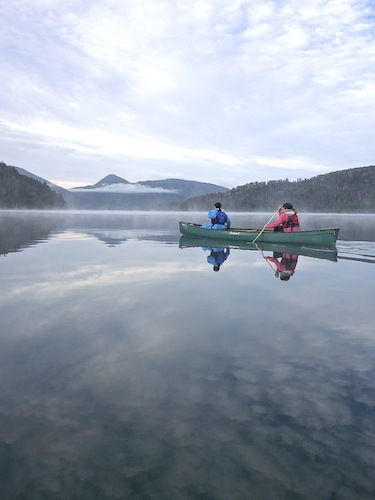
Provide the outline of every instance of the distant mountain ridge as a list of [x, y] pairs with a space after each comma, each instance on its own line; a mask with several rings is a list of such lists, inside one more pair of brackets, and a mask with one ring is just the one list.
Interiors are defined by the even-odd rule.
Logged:
[[166, 210], [179, 208], [180, 203], [192, 197], [213, 193], [225, 193], [230, 188], [214, 184], [181, 179], [148, 180], [132, 183], [114, 174], [108, 174], [95, 184], [71, 189], [65, 189], [19, 167], [14, 167], [20, 174], [47, 184], [49, 188], [62, 196], [69, 209], [110, 210]]
[[230, 189], [214, 184], [178, 179], [172, 179], [140, 181], [136, 183], [131, 183], [114, 174], [109, 174], [95, 184], [91, 186], [73, 188], [63, 195], [68, 204], [69, 208], [80, 209], [125, 210], [165, 210], [178, 208], [182, 202], [192, 197], [216, 193], [224, 193]]

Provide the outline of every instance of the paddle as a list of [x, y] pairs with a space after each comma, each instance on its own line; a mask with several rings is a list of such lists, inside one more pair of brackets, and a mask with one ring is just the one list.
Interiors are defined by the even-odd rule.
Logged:
[[268, 225], [279, 211], [279, 207], [272, 216], [267, 223], [260, 232], [257, 236], [253, 241], [254, 244], [261, 235], [264, 231], [266, 226]]

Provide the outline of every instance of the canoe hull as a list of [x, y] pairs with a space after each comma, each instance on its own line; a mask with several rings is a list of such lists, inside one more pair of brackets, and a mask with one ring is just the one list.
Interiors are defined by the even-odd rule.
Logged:
[[223, 231], [202, 228], [201, 225], [182, 221], [179, 224], [181, 234], [191, 237], [208, 239], [213, 242], [216, 241], [232, 243], [252, 243], [256, 238], [256, 243], [283, 244], [289, 244], [302, 245], [311, 247], [332, 248], [335, 246], [337, 240], [339, 228], [327, 228], [308, 231], [292, 232], [275, 232], [272, 230], [266, 230], [261, 233], [261, 229], [252, 229], [230, 228]]

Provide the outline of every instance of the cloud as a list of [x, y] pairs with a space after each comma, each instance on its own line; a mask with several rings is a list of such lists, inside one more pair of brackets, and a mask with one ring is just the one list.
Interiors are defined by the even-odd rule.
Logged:
[[140, 194], [143, 193], [168, 193], [173, 194], [178, 193], [178, 190], [167, 189], [159, 187], [152, 187], [140, 184], [112, 184], [96, 188], [89, 189], [79, 188], [75, 188], [71, 191], [78, 192], [89, 192], [118, 193]]
[[[54, 179], [56, 167], [67, 183], [73, 178], [93, 181], [106, 175], [105, 165], [109, 160], [119, 166], [118, 175], [132, 179], [135, 161], [139, 178], [182, 177], [234, 186], [247, 182], [290, 176], [301, 177], [338, 169], [371, 164], [375, 154], [372, 138], [375, 99], [374, 70], [375, 55], [373, 6], [371, 0], [344, 0], [340, 2], [313, 0], [307, 5], [297, 1], [245, 0], [238, 2], [215, 0], [184, 2], [140, 0], [79, 3], [71, 1], [16, 0], [0, 7], [3, 23], [1, 38], [2, 70], [7, 76], [0, 89], [0, 100], [3, 136], [0, 145], [7, 154], [3, 160], [30, 170], [37, 165], [36, 175]], [[28, 144], [32, 144], [33, 155], [28, 154]], [[269, 159], [258, 163], [255, 158]]]

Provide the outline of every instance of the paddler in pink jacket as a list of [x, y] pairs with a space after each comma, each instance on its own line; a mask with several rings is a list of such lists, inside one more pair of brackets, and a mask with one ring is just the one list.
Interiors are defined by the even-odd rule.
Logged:
[[267, 229], [273, 229], [276, 231], [292, 232], [296, 232], [300, 231], [299, 219], [297, 215], [298, 211], [294, 209], [292, 203], [284, 203], [279, 210], [279, 217], [274, 223], [268, 224], [264, 227]]

